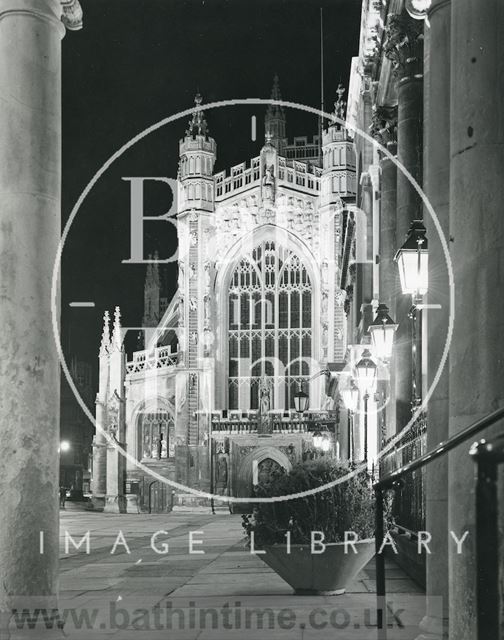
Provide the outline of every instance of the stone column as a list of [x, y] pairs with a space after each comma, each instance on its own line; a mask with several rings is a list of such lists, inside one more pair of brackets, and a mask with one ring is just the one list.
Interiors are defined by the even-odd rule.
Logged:
[[[0, 612], [6, 612], [14, 605], [57, 607], [59, 520], [58, 490], [59, 486], [59, 411], [60, 370], [52, 329], [51, 306], [51, 283], [53, 266], [60, 234], [61, 144], [61, 39], [64, 34], [59, 0], [4, 0], [0, 5], [0, 94], [2, 103], [0, 121], [0, 435], [4, 462], [0, 493]], [[44, 554], [39, 549], [40, 531], [44, 536]]]
[[[470, 0], [456, 0], [451, 7], [451, 141], [450, 214], [451, 250], [455, 282], [455, 320], [453, 341], [450, 352], [450, 435], [455, 434], [475, 420], [504, 404], [504, 316], [502, 304], [502, 291], [504, 287], [504, 212], [504, 130], [502, 116], [502, 103], [504, 92], [504, 59], [502, 52], [501, 35], [504, 29], [504, 13], [501, 0], [487, 0], [483, 3], [475, 3]], [[459, 534], [467, 530], [470, 534], [462, 555], [457, 555], [454, 544], [449, 544], [450, 624], [450, 637], [463, 640], [475, 638], [475, 568], [474, 545], [475, 521], [474, 498], [474, 467], [467, 457], [469, 445], [461, 445], [449, 458], [449, 529]], [[481, 435], [487, 438], [503, 430], [501, 423]], [[503, 558], [501, 553], [501, 577], [503, 573]]]
[[[397, 166], [390, 158], [383, 156], [380, 163], [381, 173], [380, 241], [379, 284], [379, 302], [386, 304], [393, 314], [395, 307], [395, 300], [398, 294], [398, 271], [394, 259], [397, 248], [396, 225], [397, 189]], [[389, 398], [389, 402], [384, 410], [385, 428], [384, 437], [388, 438], [394, 435], [396, 422], [396, 402], [395, 398], [396, 374], [395, 355], [393, 351], [389, 371], [390, 379], [384, 391]], [[397, 152], [396, 141], [386, 143], [387, 148], [394, 156]], [[396, 123], [392, 122], [392, 136], [395, 137]]]
[[[424, 191], [436, 213], [445, 237], [449, 242], [450, 107], [450, 0], [433, 0], [425, 26], [424, 71]], [[448, 460], [444, 458], [427, 466], [426, 475], [426, 530], [432, 534], [431, 555], [426, 556], [427, 576], [426, 588], [427, 596], [427, 613], [420, 626], [423, 632], [417, 640], [440, 640], [447, 637], [448, 595]], [[424, 221], [426, 225], [429, 251], [429, 291], [426, 300], [428, 304], [441, 305], [441, 309], [434, 309], [422, 312], [427, 316], [427, 358], [428, 362], [427, 387], [431, 387], [439, 367], [446, 340], [449, 321], [449, 286], [447, 265], [438, 232], [429, 213], [425, 211]], [[431, 450], [448, 436], [448, 362], [427, 406], [427, 450]]]
[[[381, 174], [381, 197], [380, 220], [380, 259], [379, 264], [380, 268], [379, 285], [379, 302], [387, 305], [390, 310], [394, 308], [395, 298], [397, 297], [398, 275], [397, 266], [393, 260], [398, 247], [396, 235], [397, 178], [397, 166], [392, 160], [385, 156], [380, 160]], [[391, 143], [387, 146], [389, 151], [395, 155], [396, 151], [396, 143]]]
[[[398, 272], [394, 257], [397, 250], [396, 229], [397, 205], [397, 166], [395, 162], [384, 154], [380, 152], [380, 207], [379, 230], [379, 275], [378, 302], [386, 304], [392, 314], [394, 313], [399, 284]], [[379, 143], [387, 148], [392, 155], [396, 157], [397, 149], [396, 139], [397, 133], [397, 108], [391, 107], [377, 106], [374, 111], [372, 133]], [[396, 422], [395, 389], [395, 363], [393, 355], [389, 368], [389, 380], [381, 385], [382, 401], [388, 400], [387, 405], [380, 417], [382, 427], [381, 432], [386, 439], [395, 434]]]
[[[421, 186], [422, 177], [423, 70], [422, 66], [423, 22], [412, 19], [404, 12], [390, 17], [387, 29], [387, 39], [385, 45], [385, 55], [391, 59], [398, 79], [398, 113], [397, 140], [398, 160]], [[396, 401], [396, 417], [397, 431], [401, 430], [411, 418], [412, 382], [412, 361], [411, 322], [408, 316], [411, 305], [411, 297], [403, 295], [398, 289], [394, 308], [395, 320], [399, 325], [395, 339], [396, 383], [395, 393]], [[421, 200], [406, 176], [399, 168], [397, 175], [397, 188], [396, 251], [404, 241], [412, 219], [422, 218]]]

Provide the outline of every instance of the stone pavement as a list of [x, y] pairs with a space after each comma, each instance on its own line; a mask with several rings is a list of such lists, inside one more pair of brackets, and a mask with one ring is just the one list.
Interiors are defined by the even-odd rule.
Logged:
[[[332, 597], [312, 596], [294, 596], [289, 586], [245, 547], [240, 516], [181, 513], [158, 515], [113, 515], [71, 511], [61, 513], [61, 558], [60, 607], [66, 617], [65, 634], [72, 639], [104, 638], [123, 639], [221, 640], [280, 638], [305, 640], [331, 638], [365, 640], [377, 638], [374, 587], [374, 562], [370, 563], [344, 595]], [[389, 602], [394, 610], [405, 609], [397, 615], [403, 629], [395, 621], [387, 636], [392, 640], [413, 640], [418, 633], [418, 623], [423, 615], [424, 595], [394, 564], [387, 562]], [[90, 554], [86, 554], [85, 541], [78, 551], [71, 544], [65, 549], [66, 530], [77, 544], [89, 530]], [[161, 552], [168, 541], [168, 554], [160, 555], [151, 548], [151, 536], [158, 531], [166, 532], [157, 536], [156, 545]], [[190, 531], [193, 535], [193, 550], [205, 553], [190, 553]]]

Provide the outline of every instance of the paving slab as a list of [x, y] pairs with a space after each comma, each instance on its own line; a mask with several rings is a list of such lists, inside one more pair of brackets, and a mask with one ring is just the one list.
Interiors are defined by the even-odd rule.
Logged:
[[[250, 554], [244, 544], [240, 516], [223, 515], [213, 518], [207, 514], [171, 514], [148, 516], [67, 512], [62, 519], [62, 550], [60, 606], [74, 612], [94, 616], [92, 628], [78, 628], [70, 621], [65, 629], [68, 638], [77, 640], [98, 638], [147, 640], [234, 640], [316, 639], [377, 640], [376, 620], [375, 569], [372, 561], [348, 587], [343, 596], [295, 596], [289, 586], [255, 555]], [[389, 629], [388, 640], [413, 640], [418, 634], [418, 624], [423, 615], [425, 604], [422, 592], [392, 560], [386, 559], [387, 588], [391, 611], [399, 612], [400, 628], [391, 617], [394, 626]], [[92, 553], [64, 553], [64, 530], [75, 536], [91, 531]], [[169, 542], [169, 554], [156, 554], [149, 545], [152, 534], [161, 529], [170, 534], [158, 537], [158, 543]], [[202, 531], [203, 544], [193, 548], [205, 550], [205, 555], [189, 554], [189, 531]], [[116, 554], [109, 553], [120, 529], [132, 552], [128, 554], [119, 547]], [[156, 616], [161, 616], [161, 629]]]

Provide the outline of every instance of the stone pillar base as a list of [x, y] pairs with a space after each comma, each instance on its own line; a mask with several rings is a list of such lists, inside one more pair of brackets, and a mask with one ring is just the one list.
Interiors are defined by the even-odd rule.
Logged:
[[126, 513], [140, 513], [140, 509], [138, 497], [137, 495], [127, 495], [126, 497], [125, 495], [126, 503]]
[[105, 506], [105, 496], [92, 496], [90, 506], [90, 510], [97, 511], [103, 511]]
[[105, 501], [104, 513], [127, 513], [126, 504], [126, 497], [123, 495], [107, 495]]
[[415, 638], [415, 640], [448, 640], [448, 619], [439, 618], [426, 615], [422, 620], [419, 626], [422, 633]]

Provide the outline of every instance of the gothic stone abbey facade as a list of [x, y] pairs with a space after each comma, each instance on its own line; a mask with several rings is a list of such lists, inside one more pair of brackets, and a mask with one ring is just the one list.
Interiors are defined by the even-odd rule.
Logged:
[[[208, 500], [184, 487], [220, 495], [252, 496], [253, 481], [277, 465], [288, 469], [296, 461], [313, 454], [313, 429], [321, 422], [331, 436], [330, 456], [342, 454], [330, 376], [318, 375], [344, 365], [347, 337], [345, 305], [346, 292], [342, 287], [342, 266], [350, 260], [341, 243], [356, 195], [354, 146], [336, 119], [323, 128], [321, 146], [317, 135], [311, 142], [303, 136], [287, 142], [284, 108], [271, 104], [265, 118], [266, 140], [258, 156], [225, 172], [215, 173], [216, 149], [198, 95], [195, 111], [180, 146], [177, 228], [178, 238], [178, 292], [168, 304], [160, 300], [158, 265], [149, 266], [146, 284], [144, 325], [159, 325], [146, 339], [145, 350], [134, 353], [128, 362], [119, 338], [120, 315], [117, 309], [111, 338], [106, 320], [100, 355], [100, 388], [97, 401], [97, 421], [128, 452], [125, 460], [109, 436], [97, 432], [94, 460], [94, 504], [105, 502], [105, 509], [154, 511], [208, 504]], [[302, 419], [294, 410], [294, 394], [302, 387], [309, 395], [309, 410]], [[344, 117], [345, 106], [340, 89], [335, 115]], [[276, 79], [272, 98], [280, 98]], [[165, 477], [181, 486], [162, 483]]]

